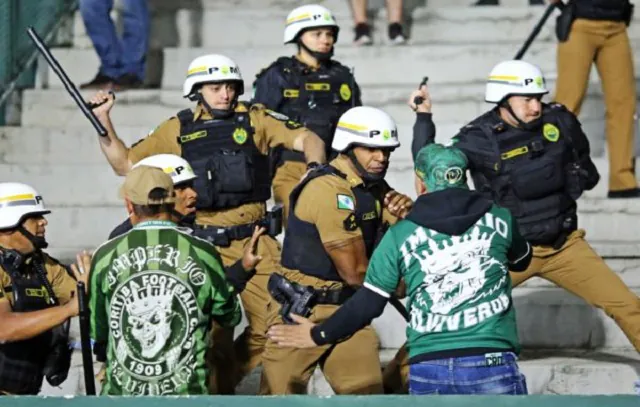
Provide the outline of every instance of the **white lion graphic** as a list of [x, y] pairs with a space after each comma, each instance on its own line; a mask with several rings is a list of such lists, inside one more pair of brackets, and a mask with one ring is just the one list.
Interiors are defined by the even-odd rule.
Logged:
[[460, 236], [452, 236], [450, 242], [444, 240], [441, 247], [435, 240], [428, 240], [428, 250], [422, 250], [420, 254], [413, 252], [412, 256], [417, 259], [426, 275], [419, 291], [418, 298], [426, 291], [432, 302], [430, 313], [446, 315], [461, 304], [474, 298], [478, 292], [486, 283], [486, 270], [496, 263], [505, 268], [499, 261], [488, 255], [495, 233], [481, 233], [479, 227], [475, 226], [470, 232]]

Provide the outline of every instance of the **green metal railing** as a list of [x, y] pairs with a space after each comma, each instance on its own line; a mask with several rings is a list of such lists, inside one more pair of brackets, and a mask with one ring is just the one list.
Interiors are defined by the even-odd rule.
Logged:
[[4, 125], [6, 100], [14, 89], [21, 88], [33, 87], [35, 80], [35, 64], [37, 52], [26, 33], [27, 27], [32, 26], [49, 45], [64, 17], [70, 15], [77, 7], [78, 0], [0, 0], [0, 125]]

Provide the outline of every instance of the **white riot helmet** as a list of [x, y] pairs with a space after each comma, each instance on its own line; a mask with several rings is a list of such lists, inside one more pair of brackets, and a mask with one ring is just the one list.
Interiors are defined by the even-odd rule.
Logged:
[[332, 148], [339, 152], [343, 152], [351, 146], [358, 146], [388, 148], [396, 148], [401, 145], [398, 140], [396, 122], [385, 112], [377, 108], [362, 106], [358, 106], [350, 109], [341, 116], [337, 125], [332, 144]]
[[486, 85], [485, 100], [490, 103], [499, 103], [509, 96], [514, 95], [543, 95], [550, 92], [546, 87], [544, 76], [540, 68], [533, 64], [519, 60], [509, 60], [497, 64], [492, 70]]
[[51, 212], [45, 208], [43, 198], [35, 189], [28, 185], [20, 183], [12, 183], [0, 183], [0, 229], [12, 229], [20, 226], [25, 218], [29, 216], [45, 215]]
[[161, 169], [171, 177], [174, 185], [193, 180], [197, 177], [196, 176], [190, 164], [186, 160], [179, 156], [171, 154], [159, 154], [157, 155], [150, 156], [136, 163], [133, 168], [140, 166], [149, 166], [159, 168]]
[[320, 5], [313, 4], [299, 7], [290, 12], [286, 20], [286, 24], [284, 34], [284, 44], [295, 43], [299, 35], [304, 29], [323, 27], [332, 27], [335, 31], [335, 42], [337, 39], [339, 28], [333, 15], [330, 10]]
[[190, 63], [185, 81], [183, 87], [183, 96], [188, 98], [194, 100], [196, 92], [195, 86], [199, 84], [234, 81], [238, 83], [237, 97], [244, 93], [244, 83], [238, 65], [231, 59], [225, 56], [216, 54], [210, 54], [196, 58]]

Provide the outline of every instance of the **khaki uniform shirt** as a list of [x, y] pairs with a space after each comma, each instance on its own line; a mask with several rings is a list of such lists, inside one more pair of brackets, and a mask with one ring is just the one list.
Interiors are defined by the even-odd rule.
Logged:
[[[279, 114], [266, 109], [263, 105], [257, 104], [249, 108], [250, 121], [255, 130], [253, 137], [255, 144], [260, 152], [267, 156], [270, 149], [279, 146], [292, 150], [295, 140], [300, 134], [309, 133], [307, 129]], [[161, 124], [145, 138], [130, 147], [128, 157], [133, 164], [149, 156], [157, 154], [169, 154], [182, 155], [181, 147], [177, 140], [180, 134], [180, 122], [177, 117], [173, 117]], [[205, 225], [230, 226], [252, 223], [260, 219], [264, 216], [266, 208], [264, 203], [248, 203], [235, 208], [215, 211], [199, 210], [196, 214], [196, 223]], [[214, 118], [199, 104], [194, 111], [194, 120], [209, 120]], [[243, 104], [239, 104], [235, 112], [247, 112], [247, 107]]]
[[[60, 304], [62, 305], [68, 302], [71, 298], [72, 292], [76, 292], [76, 281], [58, 261], [44, 254], [45, 266], [47, 277]], [[0, 266], [0, 301], [8, 300], [13, 306], [12, 281], [8, 273]], [[34, 291], [32, 295], [41, 296], [48, 299], [48, 292], [43, 284], [40, 289]], [[26, 266], [28, 273], [28, 278], [34, 279], [38, 278], [33, 269]], [[29, 265], [30, 259], [27, 259], [27, 265]]]
[[[338, 195], [348, 195], [355, 203], [356, 201], [352, 188], [364, 183], [363, 179], [352, 168], [348, 157], [341, 154], [329, 164], [346, 175], [346, 179], [336, 176], [324, 176], [314, 179], [303, 189], [298, 198], [295, 209], [295, 214], [300, 220], [315, 224], [323, 244], [329, 244], [363, 236], [359, 227], [354, 230], [346, 230], [344, 221], [354, 212], [348, 209], [339, 209], [338, 204]], [[318, 287], [336, 288], [342, 286], [342, 282], [332, 282], [321, 280], [311, 276], [305, 276], [305, 283]], [[394, 224], [397, 220], [384, 206], [384, 195], [377, 198], [382, 209], [382, 217], [384, 221]], [[392, 189], [385, 185], [384, 194]]]

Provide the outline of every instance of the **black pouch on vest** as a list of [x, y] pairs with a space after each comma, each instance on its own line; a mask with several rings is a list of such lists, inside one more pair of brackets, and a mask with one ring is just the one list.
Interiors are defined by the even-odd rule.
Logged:
[[66, 320], [63, 324], [57, 326], [52, 329], [52, 336], [51, 349], [43, 370], [43, 373], [48, 383], [52, 386], [58, 386], [64, 382], [67, 378], [70, 366], [73, 350], [69, 343], [69, 332], [70, 320]]
[[253, 170], [251, 160], [243, 151], [225, 150], [220, 153], [216, 154], [212, 161], [213, 167], [213, 176], [216, 192], [229, 193], [242, 193], [251, 191], [253, 188]]
[[539, 199], [564, 188], [565, 180], [564, 168], [562, 167], [561, 163], [547, 157], [544, 157], [532, 160], [529, 164], [514, 169], [512, 175], [512, 187], [517, 197], [523, 200]]

